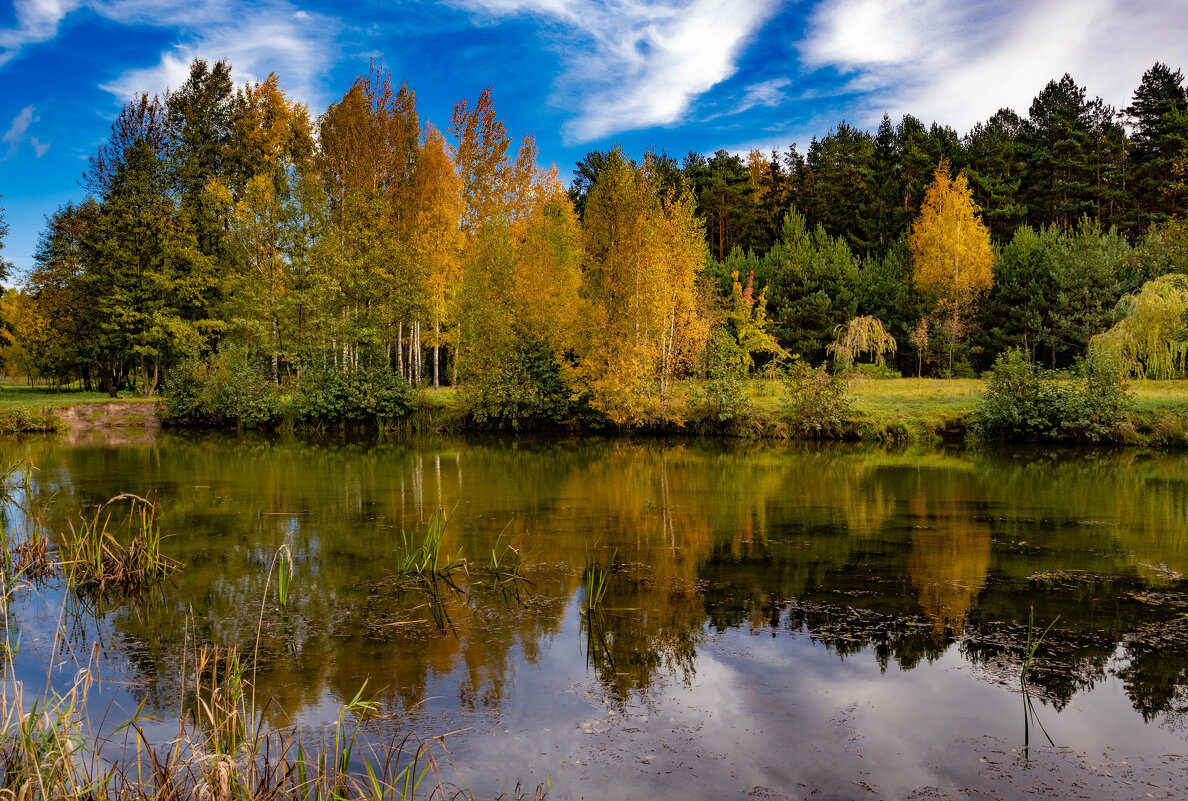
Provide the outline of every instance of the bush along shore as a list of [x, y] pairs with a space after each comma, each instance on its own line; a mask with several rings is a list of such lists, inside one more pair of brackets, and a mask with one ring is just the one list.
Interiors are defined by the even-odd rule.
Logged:
[[862, 441], [889, 444], [971, 440], [983, 442], [1055, 442], [1188, 447], [1188, 381], [1127, 380], [1113, 357], [1099, 353], [1060, 373], [1030, 362], [1021, 350], [1007, 350], [981, 379], [907, 379], [877, 365], [859, 365], [834, 372], [795, 359], [757, 379], [711, 364], [701, 377], [671, 383], [665, 404], [655, 406], [635, 420], [623, 422], [595, 409], [587, 397], [574, 391], [565, 373], [554, 365], [494, 386], [415, 390], [397, 373], [365, 369], [350, 375], [337, 370], [308, 370], [284, 387], [277, 387], [243, 355], [188, 365], [164, 385], [164, 397], [158, 403], [128, 405], [137, 414], [103, 415], [100, 410], [113, 407], [84, 400], [72, 408], [69, 394], [54, 396], [56, 407], [25, 398], [17, 404], [0, 397], [0, 432], [58, 431], [81, 425], [162, 424], [169, 427], [296, 432], [346, 430], [399, 433], [489, 431], [613, 434], [654, 433], [755, 438]]
[[[188, 634], [177, 682], [182, 688], [176, 735], [165, 743], [150, 741], [145, 728], [154, 719], [142, 705], [124, 722], [110, 720], [114, 706], [91, 710], [102, 683], [98, 648], [88, 658], [75, 654], [64, 626], [40, 656], [48, 674], [37, 675], [18, 665], [17, 654], [30, 646], [22, 635], [22, 603], [51, 586], [61, 590], [68, 608], [85, 615], [138, 597], [185, 567], [162, 552], [164, 537], [154, 502], [147, 498], [125, 493], [62, 525], [51, 528], [48, 501], [31, 500], [29, 466], [17, 463], [0, 469], [0, 502], [11, 524], [0, 529], [0, 797], [50, 801], [276, 801], [295, 798], [304, 801], [474, 799], [472, 791], [446, 778], [451, 769], [441, 736], [424, 738], [406, 732], [371, 699], [367, 680], [342, 708], [330, 732], [314, 735], [298, 727], [269, 724], [268, 702], [255, 693], [255, 659], [268, 614], [286, 606], [292, 564], [286, 544], [263, 566], [268, 570], [255, 642], [221, 647]], [[548, 792], [548, 780], [530, 792], [519, 787], [503, 798], [543, 800]], [[445, 521], [439, 513], [425, 538], [439, 537]], [[493, 552], [494, 571], [510, 560]], [[74, 675], [63, 685], [55, 676]]]

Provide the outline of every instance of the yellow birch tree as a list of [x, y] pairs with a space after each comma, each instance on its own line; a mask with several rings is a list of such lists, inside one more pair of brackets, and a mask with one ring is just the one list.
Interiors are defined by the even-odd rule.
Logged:
[[949, 369], [951, 374], [956, 343], [967, 330], [966, 320], [977, 297], [992, 287], [993, 252], [988, 230], [979, 217], [980, 209], [974, 201], [964, 173], [952, 178], [949, 161], [942, 159], [927, 190], [920, 215], [912, 227], [909, 243], [914, 267], [914, 282], [931, 299], [948, 337]]
[[411, 246], [427, 283], [428, 308], [432, 329], [430, 342], [433, 353], [433, 388], [440, 387], [440, 348], [449, 341], [443, 334], [461, 279], [461, 253], [462, 241], [459, 223], [463, 208], [461, 185], [443, 135], [431, 125], [426, 128], [416, 169], [415, 182], [417, 202], [414, 221], [409, 234]]
[[697, 303], [696, 281], [706, 258], [703, 223], [697, 218], [692, 198], [688, 194], [662, 199], [650, 158], [637, 167], [616, 147], [588, 196], [584, 230], [586, 258], [583, 286], [587, 325], [581, 371], [594, 396], [596, 405], [618, 424], [633, 424], [675, 420], [671, 405], [672, 379], [687, 370], [705, 346], [710, 324]]

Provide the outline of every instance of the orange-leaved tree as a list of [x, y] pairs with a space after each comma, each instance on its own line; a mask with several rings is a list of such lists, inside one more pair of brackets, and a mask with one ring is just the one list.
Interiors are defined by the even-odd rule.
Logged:
[[703, 224], [696, 215], [692, 198], [687, 194], [661, 198], [658, 178], [649, 157], [642, 166], [634, 164], [616, 147], [590, 192], [583, 224], [587, 267], [583, 274], [583, 294], [587, 305], [582, 372], [594, 396], [594, 403], [618, 424], [646, 423], [671, 419], [670, 393], [672, 379], [687, 370], [701, 352], [709, 335], [709, 320], [701, 311], [696, 292], [697, 278], [706, 260]]
[[440, 385], [440, 352], [442, 345], [457, 341], [447, 339], [443, 331], [461, 284], [462, 236], [459, 227], [463, 206], [460, 181], [444, 137], [434, 126], [426, 125], [414, 176], [416, 203], [414, 220], [408, 234], [414, 260], [421, 266], [417, 273], [425, 275], [428, 312], [432, 326], [431, 346], [433, 353], [432, 383], [436, 390]]
[[980, 209], [974, 201], [964, 173], [952, 177], [949, 161], [942, 159], [927, 190], [920, 215], [912, 227], [909, 243], [914, 266], [914, 280], [918, 287], [932, 299], [938, 317], [944, 320], [943, 329], [947, 332], [950, 375], [953, 367], [953, 353], [957, 342], [968, 329], [966, 322], [973, 305], [981, 294], [989, 290], [993, 281], [993, 253], [988, 230], [979, 217]]

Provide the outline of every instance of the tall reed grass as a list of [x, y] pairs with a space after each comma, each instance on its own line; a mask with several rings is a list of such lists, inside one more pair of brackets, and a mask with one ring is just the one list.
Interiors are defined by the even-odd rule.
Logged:
[[[136, 590], [149, 585], [182, 568], [181, 564], [165, 555], [162, 550], [163, 537], [157, 517], [156, 505], [143, 497], [127, 493], [115, 497], [98, 507], [90, 518], [83, 517], [70, 523], [67, 531], [63, 532], [59, 546], [62, 559], [61, 565], [70, 585], [80, 591]], [[113, 506], [124, 501], [131, 503], [127, 516], [113, 524]]]
[[[70, 662], [67, 625], [59, 625], [48, 654], [38, 654], [46, 672], [40, 691], [33, 691], [17, 672], [16, 657], [21, 645], [21, 626], [12, 609], [18, 598], [41, 590], [34, 576], [60, 573], [74, 591], [64, 597], [99, 615], [107, 591], [142, 591], [183, 566], [164, 554], [156, 505], [141, 496], [126, 494], [114, 498], [51, 539], [39, 510], [23, 507], [23, 535], [16, 538], [5, 524], [0, 549], [0, 619], [4, 641], [0, 653], [0, 801], [401, 801], [475, 798], [463, 782], [446, 780], [443, 735], [427, 738], [381, 734], [396, 729], [394, 720], [367, 730], [370, 721], [383, 724], [379, 703], [366, 695], [367, 681], [341, 709], [331, 735], [314, 737], [299, 727], [268, 725], [267, 704], [256, 703], [256, 663], [274, 577], [280, 607], [287, 606], [293, 579], [292, 552], [287, 543], [278, 550], [266, 579], [253, 653], [195, 642], [189, 625], [183, 641], [176, 735], [164, 742], [150, 741], [143, 704], [122, 722], [112, 727], [113, 706], [93, 713], [89, 707], [101, 683], [96, 663], [83, 664], [61, 690], [59, 667]], [[445, 576], [466, 566], [462, 558], [445, 555], [441, 543], [449, 520], [440, 510], [430, 522], [422, 541], [405, 556], [411, 571]], [[6, 513], [29, 492], [29, 469], [21, 464], [0, 469], [0, 501]], [[544, 799], [548, 781], [529, 793], [517, 785], [511, 797]], [[116, 516], [114, 506], [126, 502], [131, 504], [126, 516]]]
[[467, 564], [460, 549], [454, 556], [444, 550], [445, 533], [453, 513], [445, 514], [444, 510], [439, 508], [431, 517], [419, 539], [416, 534], [402, 532], [402, 549], [397, 559], [397, 571], [401, 573], [430, 579], [435, 578], [447, 578], [455, 573], [466, 570]]
[[[426, 739], [413, 736], [382, 736], [382, 724], [368, 730], [371, 720], [383, 724], [380, 705], [367, 694], [368, 681], [342, 706], [331, 733], [315, 738], [296, 726], [270, 726], [255, 693], [255, 654], [248, 658], [237, 649], [194, 643], [191, 626], [187, 626], [181, 671], [181, 686], [176, 735], [164, 743], [152, 743], [147, 734], [143, 704], [125, 721], [101, 733], [92, 729], [92, 721], [109, 717], [110, 708], [95, 716], [87, 706], [100, 682], [95, 664], [82, 666], [64, 691], [57, 692], [48, 673], [41, 693], [31, 694], [19, 679], [10, 653], [0, 663], [0, 799], [6, 801], [376, 801], [468, 799], [476, 797], [461, 781], [447, 780], [443, 735]], [[47, 670], [67, 658], [60, 632], [46, 660]], [[529, 793], [517, 785], [511, 798], [546, 798], [548, 781]], [[262, 603], [256, 645], [258, 649], [266, 604]], [[263, 592], [270, 597], [271, 570]], [[282, 562], [279, 550], [273, 567]]]
[[611, 576], [613, 572], [617, 555], [617, 549], [613, 552], [607, 565], [602, 566], [593, 558], [587, 548], [585, 558], [585, 567], [583, 571], [583, 582], [585, 590], [586, 609], [595, 610], [600, 608], [609, 587]]

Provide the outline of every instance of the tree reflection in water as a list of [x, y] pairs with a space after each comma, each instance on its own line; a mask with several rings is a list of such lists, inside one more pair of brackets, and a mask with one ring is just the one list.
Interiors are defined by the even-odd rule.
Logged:
[[[71, 634], [80, 648], [99, 633], [97, 614], [122, 671], [141, 680], [139, 692], [151, 709], [171, 708], [170, 685], [155, 680], [175, 669], [187, 626], [199, 642], [226, 647], [254, 642], [268, 564], [280, 543], [291, 542], [295, 570], [288, 607], [267, 609], [259, 650], [259, 678], [280, 719], [353, 695], [364, 677], [386, 688], [383, 700], [390, 710], [417, 708], [448, 679], [464, 709], [496, 709], [514, 692], [516, 669], [537, 664], [552, 647], [571, 647], [574, 631], [589, 670], [610, 697], [627, 701], [660, 682], [692, 682], [706, 638], [735, 627], [758, 633], [805, 635], [843, 658], [874, 658], [885, 671], [937, 660], [951, 648], [989, 677], [1018, 671], [1030, 606], [1040, 622], [1060, 618], [1030, 679], [1036, 696], [1057, 709], [1114, 674], [1144, 719], [1182, 728], [1188, 703], [1188, 642], [1178, 616], [1188, 597], [1188, 483], [1184, 457], [1138, 453], [883, 451], [850, 447], [613, 440], [421, 440], [387, 444], [166, 435], [122, 447], [57, 445], [51, 440], [21, 440], [9, 451], [36, 464], [33, 492], [50, 503], [50, 524], [61, 526], [82, 507], [123, 491], [156, 492], [171, 553], [189, 567], [151, 598], [95, 609]], [[436, 509], [458, 507], [442, 547], [483, 565], [504, 530], [515, 532], [529, 581], [512, 587], [478, 569], [459, 580], [457, 589], [406, 582], [392, 572], [402, 530], [418, 530]], [[597, 617], [576, 613], [584, 552], [595, 543], [617, 552], [621, 563]]]

